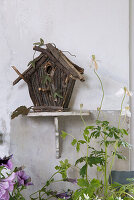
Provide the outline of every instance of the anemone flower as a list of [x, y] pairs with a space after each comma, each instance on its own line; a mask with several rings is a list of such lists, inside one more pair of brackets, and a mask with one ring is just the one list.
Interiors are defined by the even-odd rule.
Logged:
[[128, 105], [126, 106], [125, 106], [124, 110], [123, 108], [121, 114], [122, 116], [126, 116], [131, 117], [130, 106]]
[[133, 95], [134, 94], [125, 87], [123, 88], [119, 88], [121, 89], [117, 91], [115, 95], [118, 97], [120, 97], [124, 96], [125, 92], [127, 95], [128, 97], [129, 95], [129, 97]]
[[26, 186], [33, 185], [33, 183], [31, 181], [31, 177], [26, 174], [25, 171], [21, 170], [22, 171], [17, 171], [16, 174], [17, 176], [18, 186], [22, 186], [20, 185]]
[[83, 194], [85, 199], [87, 200], [90, 199], [88, 194], [86, 195], [87, 194]]
[[13, 191], [14, 187], [14, 183], [15, 185], [14, 181], [16, 174], [13, 172], [9, 177], [2, 179], [0, 179], [0, 200], [9, 200], [10, 196], [9, 198], [9, 193]]
[[13, 155], [11, 155], [7, 157], [6, 156], [2, 158], [0, 158], [0, 166], [4, 166], [9, 169], [11, 170], [13, 166], [11, 159], [12, 159]]

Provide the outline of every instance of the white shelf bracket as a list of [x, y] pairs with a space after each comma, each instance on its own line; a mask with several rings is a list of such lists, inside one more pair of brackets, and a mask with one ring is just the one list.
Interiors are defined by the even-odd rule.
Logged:
[[[56, 148], [55, 146], [56, 150], [56, 157], [57, 159], [60, 158], [60, 140], [59, 125], [58, 120], [60, 119], [57, 117], [63, 116], [61, 117], [68, 116], [80, 116], [81, 114], [79, 110], [77, 110], [75, 111], [59, 112], [30, 112], [28, 115], [28, 117], [54, 117], [55, 134], [55, 142]], [[88, 116], [90, 115], [90, 111], [88, 110], [84, 111], [82, 111], [82, 116]]]
[[59, 142], [60, 139], [59, 136], [60, 138], [59, 128], [58, 117], [54, 117], [55, 133], [55, 138], [56, 152], [56, 157], [57, 159], [60, 158], [60, 143], [59, 145], [60, 140]]

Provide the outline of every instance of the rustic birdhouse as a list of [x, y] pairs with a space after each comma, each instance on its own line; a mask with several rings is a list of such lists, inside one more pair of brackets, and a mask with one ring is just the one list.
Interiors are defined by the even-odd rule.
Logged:
[[22, 73], [22, 75], [14, 66], [13, 68], [19, 76], [13, 83], [14, 86], [16, 84], [22, 79], [27, 83], [31, 99], [34, 105], [33, 109], [36, 111], [53, 111], [60, 110], [60, 111], [64, 110], [68, 107], [74, 86], [76, 79], [80, 79], [80, 81], [84, 81], [84, 78], [82, 74], [84, 73], [84, 69], [71, 62], [62, 52], [63, 51], [58, 50], [56, 47], [49, 43], [50, 44], [46, 44], [46, 48], [42, 48], [38, 46], [34, 46], [34, 50], [42, 53], [36, 58], [33, 61], [29, 68]]

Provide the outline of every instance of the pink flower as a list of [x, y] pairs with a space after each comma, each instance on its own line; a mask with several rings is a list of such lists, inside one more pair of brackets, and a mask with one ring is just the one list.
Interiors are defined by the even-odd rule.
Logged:
[[0, 179], [0, 200], [9, 200], [9, 193], [13, 191], [14, 187], [14, 181], [16, 174], [13, 172], [9, 177], [2, 179]]
[[24, 186], [34, 185], [33, 184], [31, 181], [31, 177], [26, 174], [25, 171], [21, 170], [17, 172], [16, 172], [18, 183], [19, 186], [23, 185]]
[[4, 158], [0, 158], [0, 166], [4, 166], [9, 169], [12, 169], [13, 165], [11, 160], [13, 156], [14, 155], [11, 155], [7, 157], [5, 156]]

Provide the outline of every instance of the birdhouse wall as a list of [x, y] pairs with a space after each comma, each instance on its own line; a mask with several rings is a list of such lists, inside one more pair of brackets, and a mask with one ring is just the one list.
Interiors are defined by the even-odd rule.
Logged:
[[43, 107], [50, 106], [57, 107], [57, 110], [59, 107], [64, 108], [68, 108], [75, 82], [75, 80], [70, 77], [70, 75], [60, 68], [52, 61], [48, 58], [47, 58], [44, 63], [43, 62], [39, 68], [38, 66], [39, 60], [36, 64], [36, 68], [38, 68], [30, 75], [28, 83], [29, 93], [34, 105], [34, 106], [38, 107], [39, 106], [43, 108]]

